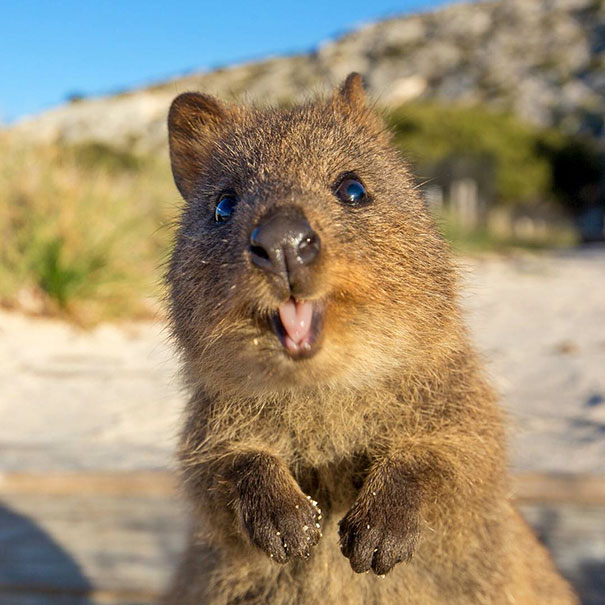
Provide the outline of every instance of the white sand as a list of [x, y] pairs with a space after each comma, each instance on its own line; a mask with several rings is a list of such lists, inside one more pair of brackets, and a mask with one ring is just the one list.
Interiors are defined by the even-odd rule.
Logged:
[[[0, 469], [25, 470], [89, 468], [111, 470], [166, 467], [171, 464], [183, 398], [178, 389], [177, 366], [162, 325], [150, 322], [122, 326], [104, 325], [88, 333], [56, 320], [31, 319], [15, 313], [0, 312]], [[605, 248], [557, 255], [459, 261], [467, 271], [464, 304], [476, 342], [490, 362], [490, 372], [512, 416], [511, 457], [515, 469], [604, 473], [605, 469]]]
[[489, 369], [511, 419], [511, 459], [514, 469], [605, 473], [605, 248], [595, 248], [546, 257], [526, 257], [515, 260], [476, 262], [472, 264], [464, 299], [475, 341], [489, 362]]

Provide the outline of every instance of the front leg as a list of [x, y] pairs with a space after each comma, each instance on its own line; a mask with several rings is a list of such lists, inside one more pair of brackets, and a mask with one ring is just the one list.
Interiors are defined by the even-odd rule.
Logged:
[[235, 490], [235, 506], [242, 526], [252, 542], [277, 562], [285, 563], [294, 558], [303, 559], [310, 557], [311, 547], [317, 544], [321, 536], [320, 526], [321, 512], [314, 501], [304, 494], [284, 464], [274, 456], [261, 451], [241, 455], [235, 460], [231, 475]]
[[371, 569], [378, 575], [387, 574], [397, 563], [407, 561], [412, 557], [418, 540], [419, 530], [419, 512], [422, 495], [422, 490], [418, 481], [401, 462], [388, 458], [375, 466], [370, 472], [353, 506], [339, 524], [341, 550], [350, 561], [352, 569], [358, 573], [365, 572]]

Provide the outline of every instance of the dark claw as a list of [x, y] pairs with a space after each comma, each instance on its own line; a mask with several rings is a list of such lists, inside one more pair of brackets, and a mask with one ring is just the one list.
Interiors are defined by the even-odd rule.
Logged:
[[276, 563], [286, 563], [292, 559], [308, 559], [311, 554], [311, 548], [319, 542], [321, 535], [320, 529], [316, 527], [317, 519], [316, 507], [302, 495], [295, 494], [296, 498], [289, 500], [285, 498], [272, 508], [265, 506], [256, 506], [252, 513], [242, 510], [243, 524], [253, 543], [268, 554]]
[[352, 508], [339, 525], [341, 551], [345, 557], [349, 558], [352, 569], [358, 574], [371, 570], [377, 575], [381, 576], [389, 572], [397, 563], [409, 560], [412, 556], [418, 539], [419, 527], [417, 509], [408, 509], [390, 506], [374, 496], [370, 501], [364, 501]]

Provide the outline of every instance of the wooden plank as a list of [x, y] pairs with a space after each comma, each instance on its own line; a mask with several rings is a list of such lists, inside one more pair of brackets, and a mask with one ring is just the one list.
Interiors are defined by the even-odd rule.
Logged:
[[600, 475], [543, 473], [524, 473], [514, 476], [514, 494], [519, 504], [565, 504], [587, 506], [605, 506], [605, 477]]
[[[140, 497], [129, 494], [116, 496], [85, 494], [40, 495], [31, 493], [5, 494], [0, 499], [0, 595], [25, 593], [40, 594], [62, 594], [73, 597], [87, 595], [87, 602], [102, 603], [104, 599], [108, 602], [154, 602], [164, 589], [183, 549], [187, 524], [186, 516], [175, 497]], [[102, 595], [115, 595], [113, 599]]]
[[36, 494], [48, 496], [67, 496], [77, 494], [83, 495], [118, 496], [171, 497], [177, 489], [177, 474], [166, 471], [126, 471], [122, 472], [96, 471], [67, 471], [65, 472], [30, 472], [26, 473], [16, 472], [0, 473], [0, 494]]
[[540, 540], [546, 545], [559, 569], [575, 587], [584, 605], [603, 605], [605, 601], [605, 506], [587, 506], [564, 504], [544, 504], [534, 503], [521, 505], [520, 510], [525, 518], [533, 528]]
[[147, 591], [109, 591], [105, 590], [71, 591], [53, 586], [35, 588], [19, 586], [12, 587], [3, 585], [0, 589], [0, 605], [73, 605], [81, 605], [93, 603], [97, 605], [143, 605], [156, 603], [160, 595], [156, 593]]
[[[187, 518], [175, 488], [174, 474], [161, 471], [148, 471], [139, 473], [11, 473], [2, 475], [0, 485], [0, 605], [40, 605], [96, 603], [137, 604], [156, 602], [168, 583], [185, 541]], [[605, 478], [589, 476], [524, 474], [516, 478], [518, 502], [523, 513], [552, 551], [559, 566], [580, 589], [585, 603], [597, 603], [605, 571]]]
[[[41, 473], [0, 473], [0, 494], [10, 494], [58, 496], [81, 495], [157, 497], [163, 498], [172, 497], [178, 490], [178, 479], [175, 472], [159, 471], [136, 471], [114, 472], [86, 471]], [[605, 506], [605, 476], [597, 475], [551, 473], [523, 473], [516, 475], [513, 479], [514, 496], [519, 503], [534, 503], [573, 504], [589, 506]]]

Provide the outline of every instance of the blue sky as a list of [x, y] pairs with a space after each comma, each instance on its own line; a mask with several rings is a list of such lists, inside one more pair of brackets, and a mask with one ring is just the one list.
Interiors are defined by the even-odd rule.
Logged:
[[120, 0], [21, 0], [3, 3], [0, 24], [0, 123], [6, 123], [61, 103], [71, 94], [99, 95], [135, 87], [194, 70], [202, 70], [235, 62], [310, 50], [319, 43], [367, 22], [393, 15], [431, 9], [451, 2], [447, 0], [332, 0], [307, 0], [292, 2], [269, 0], [253, 2], [195, 2], [188, 0]]

